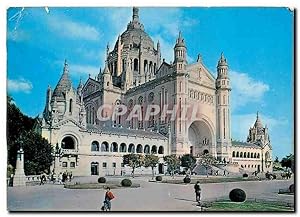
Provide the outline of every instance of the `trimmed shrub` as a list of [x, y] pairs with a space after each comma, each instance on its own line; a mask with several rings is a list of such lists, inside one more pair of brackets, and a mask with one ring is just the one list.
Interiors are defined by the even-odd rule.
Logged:
[[104, 177], [99, 177], [98, 179], [98, 183], [106, 183], [106, 178]]
[[272, 175], [274, 180], [275, 179], [278, 177], [274, 174]]
[[247, 172], [246, 174], [245, 172], [243, 175], [243, 178], [247, 178], [248, 176]]
[[236, 202], [244, 202], [246, 198], [246, 193], [241, 189], [235, 188], [237, 189], [233, 189], [229, 194], [229, 197], [231, 201]]
[[186, 177], [183, 179], [184, 183], [190, 183], [191, 181], [192, 180], [188, 177]]
[[127, 179], [123, 179], [121, 182], [121, 185], [125, 187], [130, 187], [132, 184], [131, 180]]
[[291, 184], [289, 187], [289, 189], [290, 193], [294, 193], [295, 189], [294, 184]]
[[156, 181], [162, 181], [162, 177], [160, 176], [156, 176]]

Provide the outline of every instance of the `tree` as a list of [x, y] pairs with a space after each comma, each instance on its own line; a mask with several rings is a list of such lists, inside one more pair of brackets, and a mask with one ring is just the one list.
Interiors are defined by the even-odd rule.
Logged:
[[146, 155], [145, 158], [144, 166], [147, 167], [151, 167], [152, 171], [152, 180], [154, 177], [154, 169], [157, 165], [159, 162], [159, 157], [155, 155], [151, 154], [150, 155]]
[[19, 109], [15, 104], [12, 97], [8, 96], [7, 97], [7, 144], [8, 156], [7, 161], [8, 159], [8, 164], [11, 164], [15, 169], [16, 163], [17, 152], [20, 147], [17, 141], [20, 137], [22, 133], [29, 131], [33, 128], [34, 122], [35, 120], [22, 114], [22, 113]]
[[131, 154], [124, 155], [123, 158], [123, 164], [126, 165], [127, 165], [132, 168], [132, 174], [131, 172], [133, 179], [134, 177], [134, 175], [135, 169], [140, 167], [144, 165], [144, 156], [140, 154], [135, 154], [131, 153]]
[[195, 166], [196, 162], [196, 158], [190, 154], [186, 154], [184, 155], [180, 158], [181, 162], [181, 166], [186, 168], [187, 169], [191, 171], [191, 169]]
[[294, 174], [294, 156], [295, 155], [291, 154], [287, 156], [282, 159], [281, 162], [282, 167], [291, 168], [291, 169]]
[[8, 165], [12, 165], [14, 169], [16, 165], [17, 150], [22, 146], [24, 153], [24, 166], [25, 174], [28, 175], [38, 174], [42, 171], [49, 170], [50, 166], [52, 162], [52, 147], [46, 139], [42, 138], [42, 136], [38, 134], [33, 131], [33, 127], [35, 122], [35, 119], [28, 117], [21, 112], [18, 107], [14, 103], [12, 98], [8, 96], [7, 99], [7, 136], [8, 158]]
[[208, 178], [208, 168], [216, 163], [217, 161], [213, 156], [208, 153], [201, 155], [200, 159], [199, 160], [199, 164], [204, 166], [206, 170], [206, 174]]
[[170, 172], [172, 177], [174, 178], [174, 172], [179, 166], [180, 168], [180, 161], [176, 156], [175, 154], [172, 155], [164, 156], [164, 158], [163, 158], [168, 167], [168, 169]]

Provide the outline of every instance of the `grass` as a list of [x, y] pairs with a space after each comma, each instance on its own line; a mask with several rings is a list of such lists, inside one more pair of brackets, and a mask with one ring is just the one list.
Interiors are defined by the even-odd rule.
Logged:
[[207, 208], [206, 211], [236, 211], [240, 212], [247, 211], [257, 211], [255, 212], [262, 211], [267, 211], [271, 212], [278, 211], [294, 211], [294, 209], [282, 203], [278, 202], [268, 202], [264, 201], [264, 202], [247, 201], [240, 203], [236, 202], [225, 201], [221, 202], [213, 202], [210, 207]]
[[131, 183], [133, 184], [129, 187], [124, 187], [120, 185], [122, 184], [116, 183], [76, 183], [74, 184], [66, 184], [65, 183], [64, 188], [73, 189], [104, 189], [108, 187], [112, 188], [110, 189], [125, 188], [136, 188], [140, 187], [140, 184]]
[[[258, 179], [254, 177], [245, 178], [239, 177], [223, 177], [217, 178], [213, 177], [203, 178], [193, 178], [192, 176], [191, 181], [190, 185], [191, 184], [195, 184], [198, 181], [200, 181], [201, 184], [208, 183], [214, 183], [231, 182], [249, 181], [254, 181]], [[182, 179], [173, 179], [163, 180], [162, 183], [177, 184], [185, 184], [182, 177]]]

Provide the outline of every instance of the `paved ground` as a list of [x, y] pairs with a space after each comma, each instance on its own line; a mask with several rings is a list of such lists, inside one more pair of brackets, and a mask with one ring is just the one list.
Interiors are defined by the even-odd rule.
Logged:
[[[86, 189], [84, 190], [64, 189], [62, 185], [56, 185], [48, 184], [43, 186], [11, 187], [7, 188], [7, 202], [8, 210], [15, 211], [35, 210], [38, 211], [99, 211], [104, 195], [105, 190], [92, 190]], [[136, 178], [133, 181], [141, 184], [141, 188], [121, 189], [114, 189], [113, 191], [116, 197], [112, 203], [112, 209], [115, 211], [197, 211], [201, 210], [196, 205], [194, 196], [193, 185], [185, 185], [158, 183], [153, 183], [149, 182], [144, 178]], [[288, 195], [278, 195], [277, 193], [279, 188], [287, 188], [294, 180], [274, 180], [270, 181], [255, 181], [228, 183], [202, 184], [203, 201], [208, 201], [225, 198], [228, 199], [229, 191], [234, 188], [239, 187], [245, 190], [249, 199], [260, 199], [274, 201], [282, 201], [293, 204], [294, 196]]]

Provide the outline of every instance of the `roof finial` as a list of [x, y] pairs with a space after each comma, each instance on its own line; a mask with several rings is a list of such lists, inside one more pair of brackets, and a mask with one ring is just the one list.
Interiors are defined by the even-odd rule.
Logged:
[[180, 29], [179, 33], [179, 37], [177, 38], [181, 39], [182, 37], [182, 33]]
[[108, 58], [109, 52], [109, 43], [107, 43], [106, 54], [106, 60]]
[[63, 73], [68, 73], [69, 69], [68, 71], [68, 64], [66, 59], [65, 58], [64, 65]]
[[132, 21], [138, 21], [139, 19], [139, 15], [138, 12], [139, 14], [139, 9], [137, 7], [133, 7], [133, 12]]
[[257, 110], [257, 120], [259, 117], [259, 112]]

